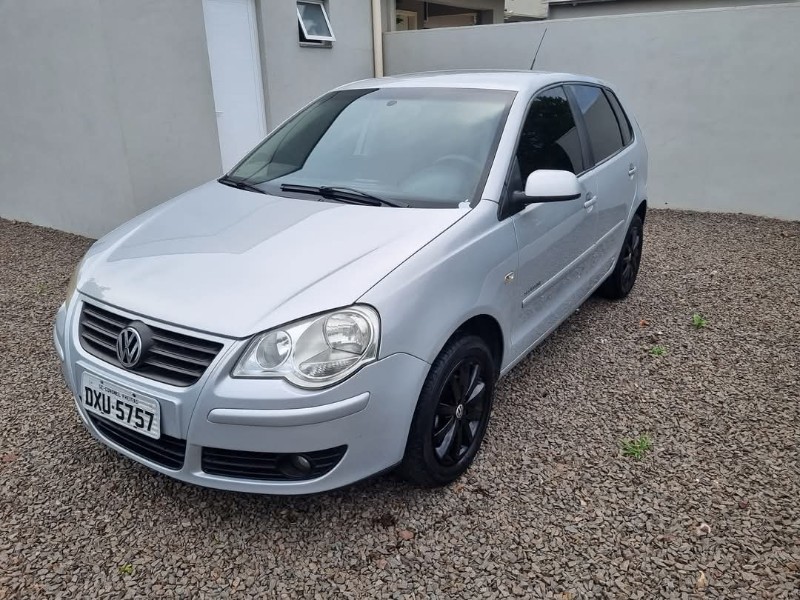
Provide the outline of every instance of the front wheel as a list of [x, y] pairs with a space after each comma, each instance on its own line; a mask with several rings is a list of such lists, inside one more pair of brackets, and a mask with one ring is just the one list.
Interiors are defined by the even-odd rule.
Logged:
[[637, 278], [641, 260], [643, 239], [643, 221], [637, 213], [632, 218], [614, 269], [608, 277], [598, 289], [598, 293], [602, 296], [609, 299], [622, 299], [629, 294]]
[[468, 469], [479, 449], [487, 427], [492, 406], [497, 370], [493, 356], [487, 344], [478, 336], [463, 333], [450, 341], [434, 362], [422, 390], [412, 423], [405, 453], [399, 472], [407, 480], [423, 486], [443, 486], [455, 480]]

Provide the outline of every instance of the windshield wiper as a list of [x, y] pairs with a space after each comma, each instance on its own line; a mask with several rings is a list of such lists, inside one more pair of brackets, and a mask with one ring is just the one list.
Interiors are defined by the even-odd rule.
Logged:
[[253, 192], [263, 194], [268, 193], [253, 185], [246, 182], [247, 181], [232, 178], [226, 175], [225, 175], [216, 180], [220, 183], [232, 187], [239, 189]]
[[372, 206], [386, 206], [407, 208], [409, 205], [393, 200], [388, 200], [353, 188], [334, 186], [314, 186], [286, 183], [281, 185], [281, 190], [289, 192], [315, 194], [327, 199], [331, 199], [353, 204], [367, 205]]

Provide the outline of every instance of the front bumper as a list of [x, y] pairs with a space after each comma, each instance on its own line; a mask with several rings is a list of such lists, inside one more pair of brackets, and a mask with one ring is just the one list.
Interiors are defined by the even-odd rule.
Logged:
[[[229, 376], [231, 365], [247, 340], [222, 340], [224, 347], [199, 381], [191, 386], [183, 388], [157, 382], [118, 368], [87, 353], [79, 343], [78, 330], [81, 301], [77, 296], [68, 307], [62, 306], [57, 315], [54, 331], [54, 341], [67, 385], [74, 396], [78, 412], [85, 426], [95, 438], [124, 455], [170, 477], [204, 486], [228, 490], [273, 494], [309, 494], [341, 487], [388, 469], [401, 461], [418, 396], [429, 368], [428, 364], [410, 355], [398, 353], [369, 364], [347, 380], [328, 389], [308, 391], [295, 388], [283, 380], [234, 379]], [[80, 386], [83, 372], [90, 372], [112, 382], [156, 398], [161, 406], [162, 435], [185, 443], [185, 456], [181, 468], [168, 468], [117, 442], [102, 428], [97, 427], [82, 406]], [[248, 453], [290, 453], [307, 454], [347, 446], [339, 463], [322, 476], [311, 479], [276, 481], [210, 474], [203, 469], [203, 448]], [[159, 327], [172, 327], [167, 324], [152, 322]], [[147, 321], [139, 315], [125, 315]]]

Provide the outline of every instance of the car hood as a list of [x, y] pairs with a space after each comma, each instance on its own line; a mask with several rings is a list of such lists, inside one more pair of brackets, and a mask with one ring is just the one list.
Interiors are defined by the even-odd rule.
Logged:
[[137, 314], [205, 332], [240, 338], [307, 315], [351, 304], [388, 273], [469, 211], [465, 209], [427, 209], [360, 206], [257, 194], [210, 182], [155, 208], [111, 232], [91, 247], [78, 276], [78, 289], [86, 295]]

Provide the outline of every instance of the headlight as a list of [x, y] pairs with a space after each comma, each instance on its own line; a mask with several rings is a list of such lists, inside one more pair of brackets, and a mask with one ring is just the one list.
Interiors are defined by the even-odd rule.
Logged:
[[69, 280], [68, 285], [66, 292], [65, 304], [69, 305], [70, 301], [75, 293], [77, 285], [77, 279], [81, 266], [83, 265], [84, 259], [82, 259], [76, 266]]
[[249, 343], [232, 372], [235, 377], [284, 378], [298, 387], [313, 388], [328, 386], [343, 380], [365, 364], [376, 360], [379, 340], [379, 316], [372, 307], [357, 305], [309, 318], [258, 335]]

